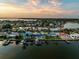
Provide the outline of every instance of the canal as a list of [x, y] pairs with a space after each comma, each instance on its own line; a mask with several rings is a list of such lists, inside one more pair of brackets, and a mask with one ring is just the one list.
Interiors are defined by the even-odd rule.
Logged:
[[23, 48], [21, 44], [17, 45], [9, 44], [11, 45], [5, 46], [0, 46], [0, 59], [79, 59], [79, 41], [73, 41], [69, 43], [71, 44], [68, 44], [62, 41], [56, 41], [58, 42], [54, 41], [52, 44], [41, 46], [29, 46], [25, 49]]

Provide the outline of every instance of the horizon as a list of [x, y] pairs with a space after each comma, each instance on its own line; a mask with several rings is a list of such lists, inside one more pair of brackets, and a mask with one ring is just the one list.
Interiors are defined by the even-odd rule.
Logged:
[[46, 19], [53, 20], [57, 20], [55, 21], [62, 20], [60, 21], [65, 20], [71, 20], [69, 21], [74, 20], [79, 20], [78, 18], [0, 18], [0, 21], [25, 21], [30, 20], [34, 21], [35, 20], [48, 20]]

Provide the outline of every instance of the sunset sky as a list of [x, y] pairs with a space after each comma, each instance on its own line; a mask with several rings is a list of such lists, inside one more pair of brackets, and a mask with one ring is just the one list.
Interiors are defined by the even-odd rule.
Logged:
[[22, 18], [26, 17], [24, 18], [31, 18], [29, 17], [34, 18], [36, 17], [37, 18], [41, 17], [46, 18], [44, 17], [51, 18], [56, 18], [54, 17], [63, 18], [79, 18], [79, 0], [0, 0], [0, 17], [14, 17], [16, 18], [20, 17], [18, 18], [24, 17]]

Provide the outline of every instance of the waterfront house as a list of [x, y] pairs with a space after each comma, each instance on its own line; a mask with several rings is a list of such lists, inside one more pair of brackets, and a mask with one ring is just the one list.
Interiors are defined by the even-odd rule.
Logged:
[[15, 32], [10, 32], [12, 33], [8, 33], [6, 34], [7, 38], [16, 38], [14, 37], [19, 36], [19, 33]]
[[26, 39], [27, 38], [32, 38], [32, 35], [33, 33], [29, 31], [25, 32]]
[[0, 36], [4, 36], [8, 33], [5, 32], [0, 32]]
[[59, 28], [50, 28], [50, 31], [54, 32], [55, 31], [60, 31], [62, 29], [58, 27]]
[[0, 32], [0, 40], [6, 39], [6, 34], [8, 33], [4, 32]]
[[70, 38], [69, 34], [63, 33], [59, 33], [59, 37], [63, 40], [69, 40]]
[[32, 35], [32, 32], [28, 31], [24, 33], [26, 34], [24, 35]]
[[77, 33], [73, 33], [75, 34], [70, 34], [70, 37], [73, 39], [79, 39], [79, 34]]
[[28, 31], [26, 32], [18, 33], [24, 38], [22, 39], [31, 38], [32, 32]]
[[51, 32], [46, 36], [52, 36], [53, 37], [58, 36], [56, 33], [52, 32]]
[[35, 32], [37, 33], [33, 33], [33, 36], [37, 39], [45, 39], [46, 36], [43, 34], [39, 33]]
[[79, 29], [79, 24], [77, 23], [73, 23], [69, 22], [65, 24], [64, 25], [64, 29]]

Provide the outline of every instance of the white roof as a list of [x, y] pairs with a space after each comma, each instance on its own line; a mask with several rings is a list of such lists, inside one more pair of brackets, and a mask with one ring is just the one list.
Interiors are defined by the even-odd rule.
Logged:
[[50, 28], [51, 31], [56, 31], [60, 30], [60, 28]]
[[64, 28], [70, 29], [74, 29], [79, 28], [79, 24], [77, 23], [66, 23], [64, 26]]
[[79, 34], [77, 33], [73, 33], [75, 34], [69, 34], [72, 36], [79, 36]]

